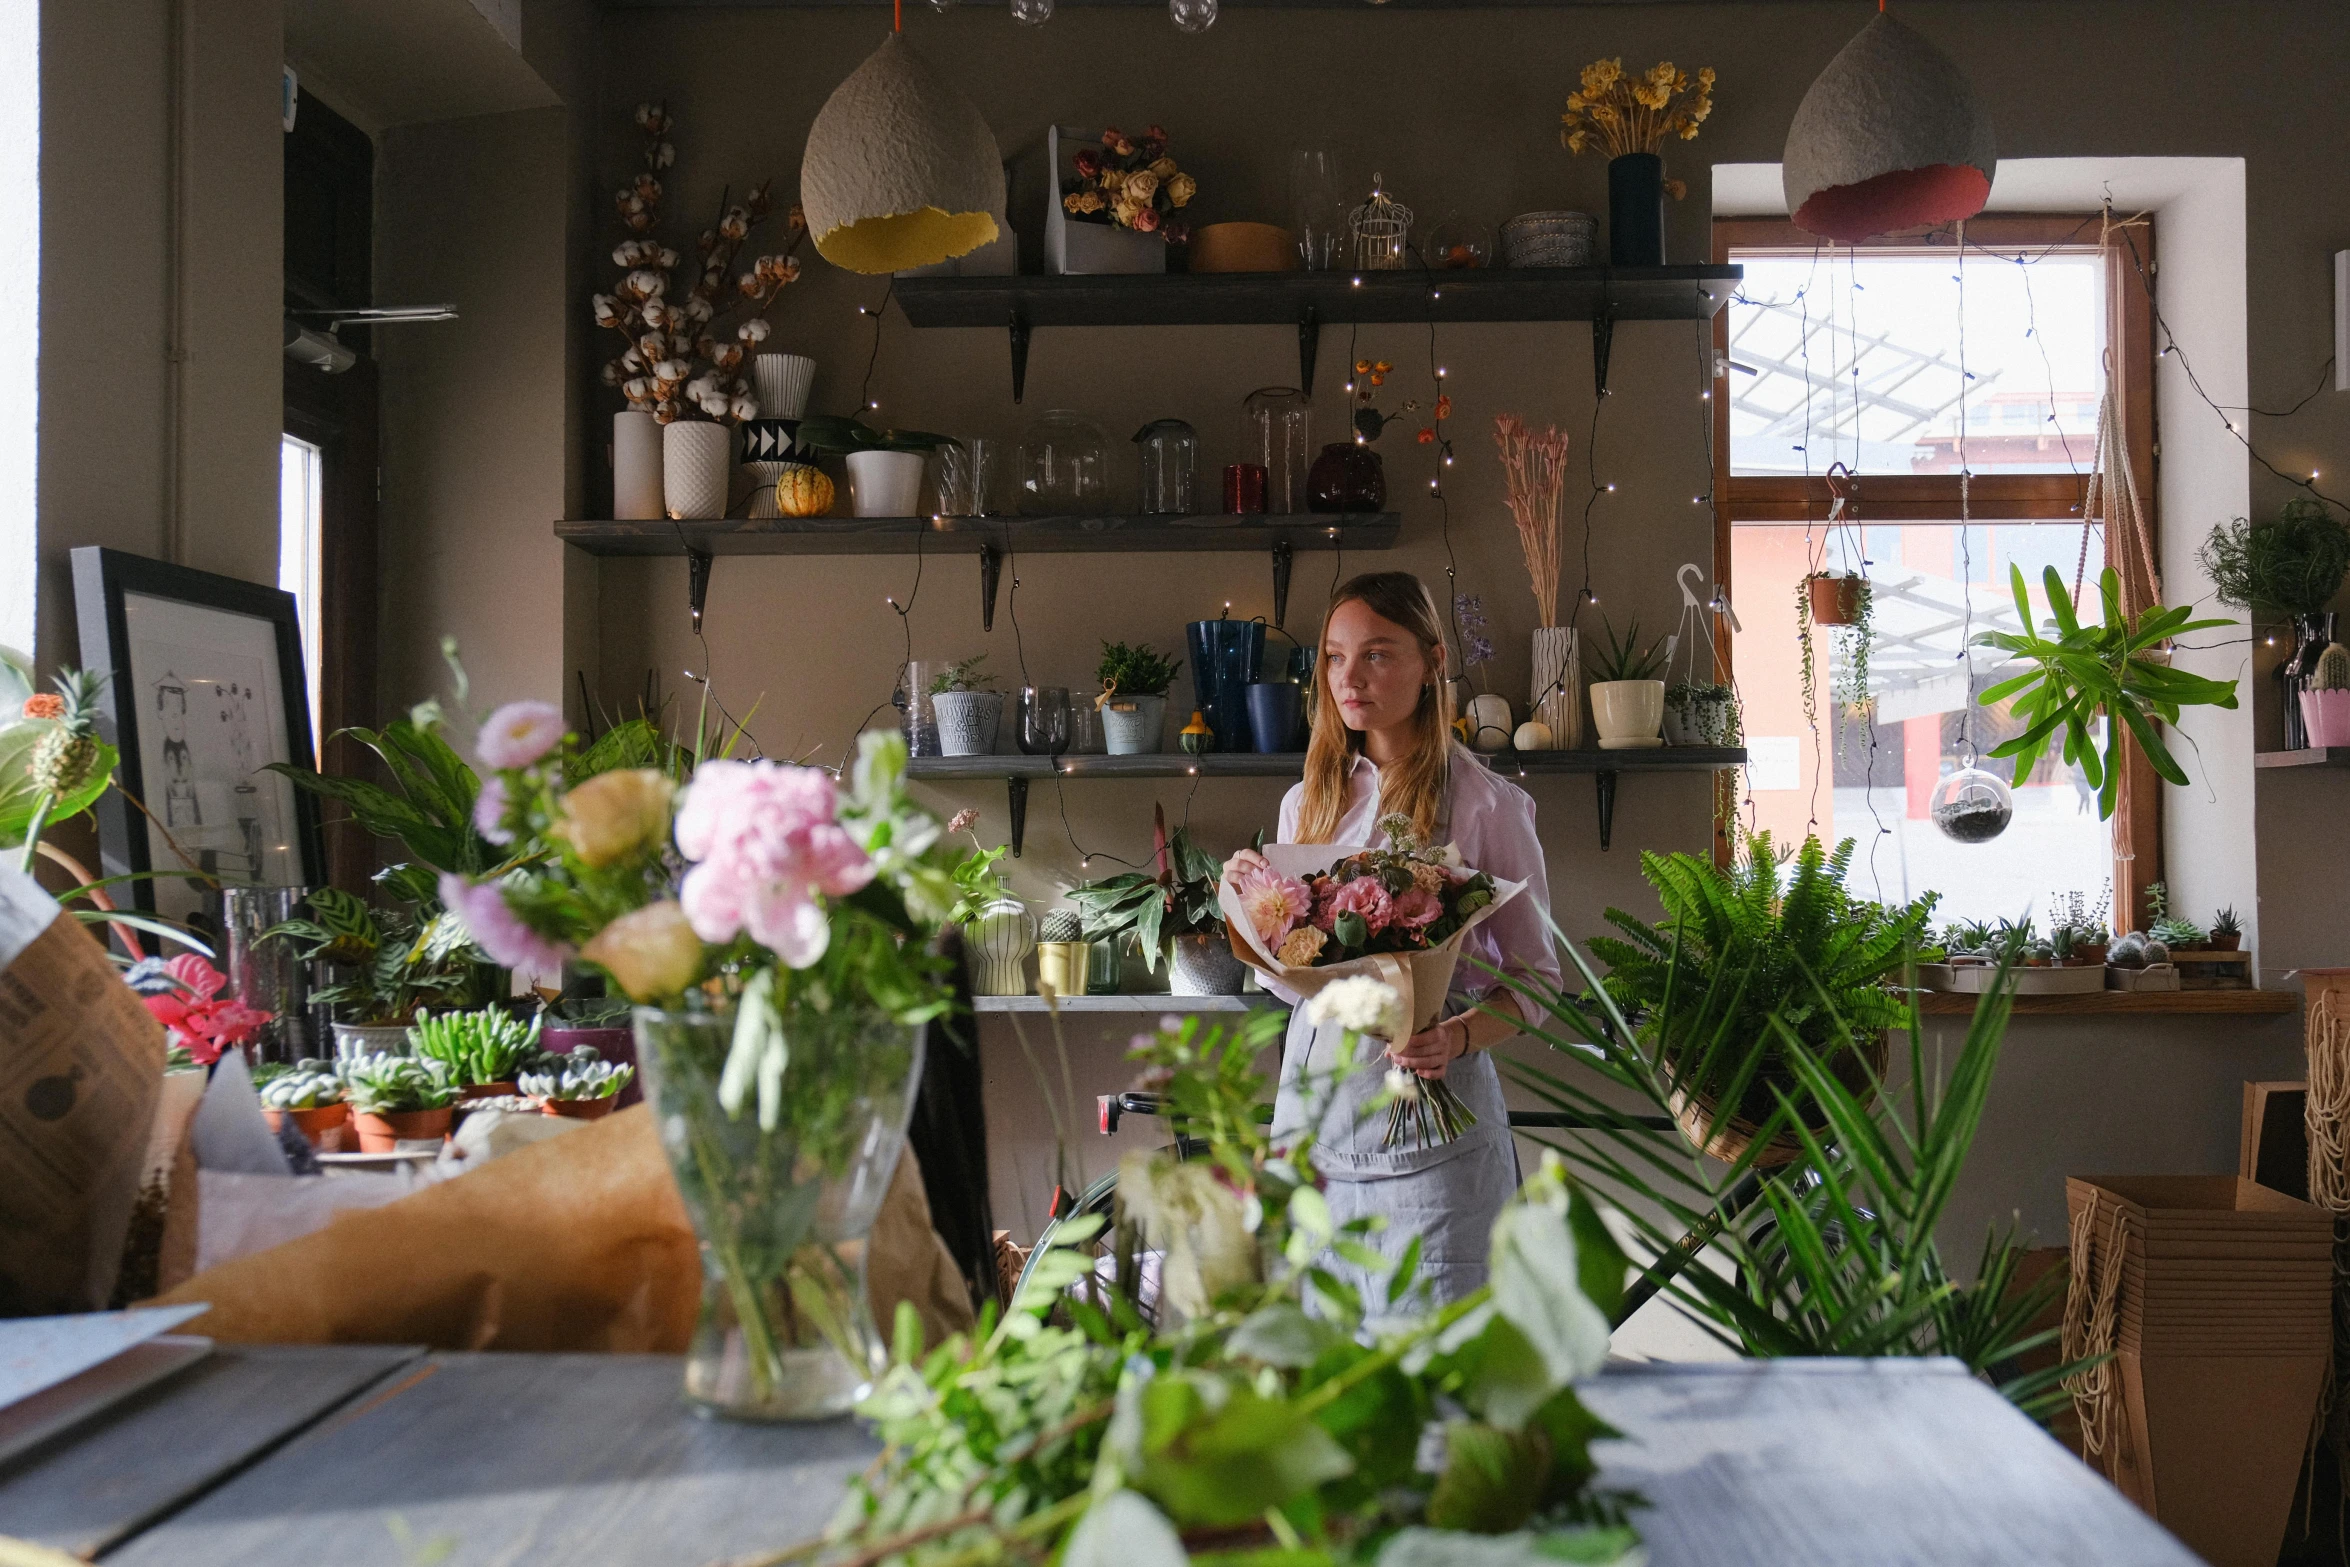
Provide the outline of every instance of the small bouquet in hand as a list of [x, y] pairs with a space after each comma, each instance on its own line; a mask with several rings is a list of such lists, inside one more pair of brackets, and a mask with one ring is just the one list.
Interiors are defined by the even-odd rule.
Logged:
[[[1324, 845], [1267, 844], [1262, 851], [1270, 866], [1221, 883], [1220, 898], [1235, 953], [1266, 979], [1307, 997], [1342, 978], [1366, 974], [1392, 987], [1399, 997], [1393, 1045], [1432, 1025], [1442, 1008], [1466, 933], [1525, 889], [1462, 865], [1457, 850], [1419, 845], [1408, 818], [1396, 814], [1381, 820], [1388, 846], [1364, 851]], [[1383, 1146], [1451, 1142], [1476, 1121], [1473, 1113], [1440, 1078], [1397, 1084]]]

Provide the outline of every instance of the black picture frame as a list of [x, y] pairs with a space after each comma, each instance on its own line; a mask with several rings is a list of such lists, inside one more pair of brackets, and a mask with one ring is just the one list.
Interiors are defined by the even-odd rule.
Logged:
[[[296, 598], [284, 590], [97, 546], [83, 546], [70, 551], [82, 666], [110, 674], [98, 697], [98, 734], [118, 751], [117, 788], [108, 790], [95, 807], [104, 876], [143, 875], [114, 893], [118, 903], [157, 913], [157, 883], [142, 873], [183, 868], [177, 855], [159, 853], [165, 807], [150, 799], [140, 702], [128, 694], [146, 690], [162, 672], [140, 669], [127, 599], [159, 600], [183, 610], [195, 625], [206, 615], [226, 617], [221, 629], [256, 640], [254, 627], [233, 625], [234, 620], [266, 622], [274, 651], [276, 691], [269, 693], [283, 728], [265, 736], [264, 762], [282, 760], [305, 770], [315, 766], [308, 689]], [[281, 864], [290, 859], [300, 886], [317, 887], [324, 882], [325, 860], [317, 800], [278, 776], [255, 772], [290, 813], [291, 837], [272, 851]], [[199, 850], [199, 869], [224, 868], [224, 881], [239, 881], [238, 866], [216, 867], [213, 853]], [[256, 819], [239, 823], [260, 865]], [[148, 805], [154, 816], [131, 804], [128, 795]]]

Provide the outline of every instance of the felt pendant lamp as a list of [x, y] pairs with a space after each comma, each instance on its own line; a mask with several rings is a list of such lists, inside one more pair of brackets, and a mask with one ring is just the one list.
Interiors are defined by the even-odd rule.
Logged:
[[978, 110], [948, 79], [925, 62], [901, 33], [893, 31], [876, 52], [838, 87], [817, 115], [808, 136], [801, 175], [801, 202], [817, 251], [847, 271], [876, 274], [929, 265], [968, 253], [995, 240], [1006, 198], [1002, 162], [995, 138]]
[[1834, 59], [1809, 88], [1793, 120], [1782, 158], [1783, 184], [1789, 212], [1798, 227], [1831, 240], [1853, 242], [1892, 232], [1966, 219], [1985, 207], [1997, 161], [1994, 133], [1966, 78], [1948, 57], [1882, 9]]

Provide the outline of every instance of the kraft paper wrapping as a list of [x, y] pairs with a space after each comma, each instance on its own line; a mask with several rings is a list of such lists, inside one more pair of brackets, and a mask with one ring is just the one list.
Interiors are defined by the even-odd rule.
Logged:
[[29, 878], [12, 869], [0, 869], [0, 1237], [0, 1316], [61, 1314], [106, 1308], [113, 1293], [155, 1119], [164, 1059], [163, 1029], [121, 980], [100, 943]]
[[[1367, 973], [1397, 989], [1400, 1011], [1411, 1020], [1405, 1036], [1431, 1027], [1441, 1012], [1467, 934], [1525, 890], [1526, 884], [1494, 878], [1494, 900], [1473, 914], [1442, 945], [1422, 952], [1377, 954], [1326, 966], [1294, 967], [1282, 964], [1257, 934], [1229, 877], [1219, 885], [1219, 902], [1234, 953], [1263, 978], [1308, 999], [1336, 979]], [[1267, 844], [1260, 851], [1276, 873], [1303, 880], [1365, 850], [1359, 846]]]
[[[649, 1108], [640, 1104], [382, 1207], [342, 1212], [320, 1232], [201, 1272], [154, 1302], [210, 1305], [186, 1330], [232, 1343], [413, 1343], [448, 1350], [683, 1352], [693, 1331], [702, 1283], [697, 1242], [662, 1152]], [[971, 1325], [972, 1309], [951, 1257], [932, 1229], [917, 1166], [910, 1151], [901, 1159], [873, 1233], [869, 1299], [885, 1334], [900, 1298], [915, 1303], [930, 1343]]]

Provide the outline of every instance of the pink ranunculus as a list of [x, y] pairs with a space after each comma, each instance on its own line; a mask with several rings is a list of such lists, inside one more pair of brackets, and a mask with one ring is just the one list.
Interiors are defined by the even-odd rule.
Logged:
[[1416, 931], [1424, 929], [1435, 922], [1443, 913], [1442, 900], [1435, 894], [1416, 887], [1392, 898], [1393, 922], [1407, 929]]
[[1354, 913], [1362, 917], [1371, 933], [1376, 934], [1384, 930], [1394, 919], [1394, 908], [1385, 887], [1374, 877], [1363, 875], [1339, 887], [1332, 900], [1334, 914]]
[[745, 932], [797, 969], [815, 963], [828, 945], [829, 924], [816, 895], [845, 896], [866, 886], [876, 873], [872, 861], [835, 819], [836, 795], [833, 776], [820, 770], [766, 761], [748, 762], [707, 762], [695, 773], [677, 817], [675, 837], [680, 850], [695, 863], [684, 878], [679, 897], [691, 926], [705, 941], [722, 944]]
[[487, 766], [500, 770], [527, 767], [539, 760], [562, 739], [564, 724], [560, 710], [544, 701], [526, 700], [506, 704], [494, 711], [476, 738], [477, 757]]
[[489, 842], [503, 846], [513, 842], [515, 836], [502, 825], [510, 802], [510, 795], [503, 778], [495, 774], [483, 780], [472, 813], [473, 826]]
[[507, 904], [497, 884], [475, 884], [456, 874], [442, 873], [437, 886], [442, 902], [459, 917], [476, 943], [499, 965], [533, 976], [559, 980], [563, 964], [573, 955], [570, 948], [531, 929]]
[[1251, 868], [1236, 879], [1236, 890], [1258, 936], [1268, 947], [1278, 947], [1285, 937], [1309, 918], [1313, 910], [1313, 893], [1303, 881], [1283, 876], [1268, 869]]

